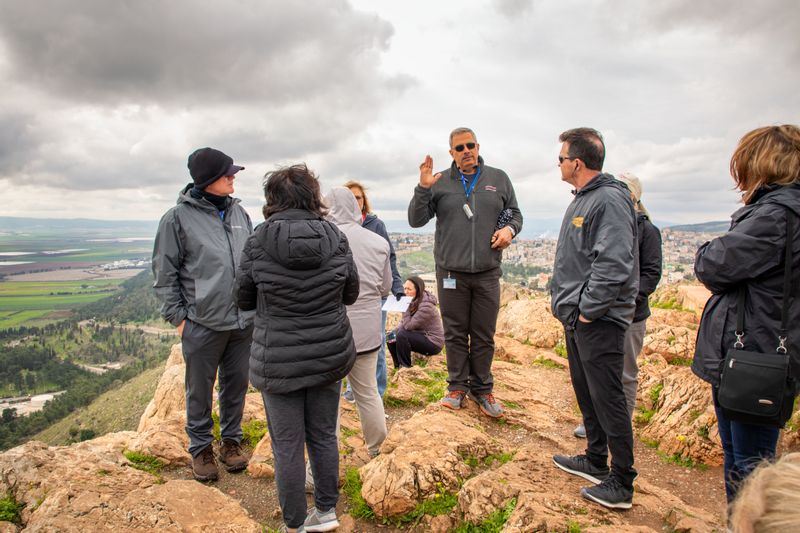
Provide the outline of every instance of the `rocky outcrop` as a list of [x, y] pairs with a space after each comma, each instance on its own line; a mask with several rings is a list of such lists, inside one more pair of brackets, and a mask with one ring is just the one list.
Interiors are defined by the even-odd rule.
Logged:
[[497, 334], [512, 338], [524, 344], [539, 348], [553, 348], [563, 336], [563, 328], [559, 321], [554, 318], [550, 311], [549, 300], [542, 298], [511, 300], [499, 312], [497, 323]]
[[260, 532], [261, 528], [238, 503], [215, 489], [192, 481], [169, 481], [165, 483], [156, 476], [133, 468], [121, 452], [126, 440], [124, 436], [86, 442], [68, 447], [50, 447], [40, 442], [30, 442], [0, 455], [0, 491], [11, 495], [24, 506], [21, 517], [26, 531], [181, 531]]
[[656, 356], [641, 359], [640, 364], [638, 405], [642, 406], [642, 412], [655, 411], [639, 433], [640, 438], [657, 446], [658, 450], [668, 455], [682, 459], [687, 462], [717, 465], [722, 464], [722, 450], [709, 385], [697, 378], [688, 367], [667, 365], [665, 360]]

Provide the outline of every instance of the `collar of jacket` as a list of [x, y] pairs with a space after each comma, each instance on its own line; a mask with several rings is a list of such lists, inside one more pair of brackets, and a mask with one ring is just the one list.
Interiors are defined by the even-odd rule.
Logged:
[[765, 204], [776, 204], [792, 210], [798, 216], [800, 216], [800, 184], [795, 183], [793, 184], [763, 187], [756, 195], [756, 199], [751, 203], [744, 206], [734, 212], [731, 218], [733, 222], [737, 222], [748, 216], [750, 212], [758, 206]]
[[594, 177], [580, 190], [573, 189], [572, 192], [574, 195], [578, 196], [604, 186], [613, 186], [621, 189], [622, 185], [611, 175], [600, 172]]
[[[450, 177], [455, 179], [460, 180], [461, 173], [456, 164], [454, 160], [451, 164], [451, 170]], [[478, 156], [478, 168], [484, 167], [484, 160], [482, 156]], [[471, 176], [475, 174], [474, 173], [469, 175]]]
[[288, 209], [271, 215], [265, 222], [269, 222], [277, 220], [322, 220], [322, 218], [315, 214], [309, 211], [301, 209]]
[[[189, 183], [186, 187], [183, 188], [178, 197], [177, 204], [188, 203], [193, 205], [203, 210], [213, 212], [217, 217], [219, 212], [216, 206], [204, 198], [194, 198], [189, 191], [194, 187], [193, 183]], [[233, 207], [235, 204], [240, 203], [240, 199], [229, 196], [225, 209], [227, 210]]]

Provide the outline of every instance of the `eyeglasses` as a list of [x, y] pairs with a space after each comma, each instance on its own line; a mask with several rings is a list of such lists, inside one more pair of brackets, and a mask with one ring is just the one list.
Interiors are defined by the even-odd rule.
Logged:
[[471, 150], [475, 148], [476, 147], [476, 143], [472, 142], [468, 142], [470, 143], [461, 144], [454, 146], [453, 149], [458, 152], [463, 152], [466, 146], [466, 149]]
[[579, 158], [575, 157], [563, 156], [559, 155], [558, 158], [559, 165], [560, 164], [562, 164], [564, 160], [574, 160]]

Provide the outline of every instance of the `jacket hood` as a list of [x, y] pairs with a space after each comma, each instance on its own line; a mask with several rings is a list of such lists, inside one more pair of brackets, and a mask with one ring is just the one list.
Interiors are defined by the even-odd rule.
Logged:
[[311, 212], [297, 209], [290, 209], [270, 216], [256, 231], [258, 238], [269, 255], [277, 262], [287, 268], [297, 270], [309, 270], [318, 268], [329, 260], [336, 252], [342, 239], [342, 235], [333, 225], [322, 220]]
[[744, 206], [732, 214], [732, 221], [738, 221], [758, 206], [766, 204], [775, 204], [791, 210], [798, 216], [800, 216], [800, 184], [791, 184], [777, 187], [770, 191], [763, 194], [754, 203]]
[[325, 197], [324, 201], [329, 210], [325, 219], [337, 225], [354, 224], [361, 226], [361, 212], [358, 206], [358, 203], [350, 189], [343, 187], [333, 187]]
[[431, 302], [434, 306], [438, 305], [438, 300], [436, 296], [427, 290], [425, 290], [423, 295], [422, 300], [426, 300]]
[[590, 180], [585, 187], [578, 191], [573, 191], [576, 196], [604, 186], [612, 186], [624, 192], [627, 197], [631, 194], [627, 186], [609, 174], [604, 173], [600, 173]]

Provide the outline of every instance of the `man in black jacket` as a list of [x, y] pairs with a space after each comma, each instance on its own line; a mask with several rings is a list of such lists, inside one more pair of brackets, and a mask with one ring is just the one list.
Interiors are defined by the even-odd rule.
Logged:
[[[628, 189], [610, 175], [601, 173], [605, 152], [601, 133], [589, 128], [578, 128], [561, 133], [562, 148], [558, 157], [562, 179], [575, 187], [575, 197], [565, 213], [557, 246], [551, 289], [552, 313], [564, 324], [570, 374], [575, 394], [584, 419], [587, 435], [586, 454], [572, 456], [556, 455], [553, 459], [556, 467], [598, 484], [581, 489], [582, 496], [610, 508], [628, 508], [632, 507], [633, 481], [637, 474], [633, 467], [633, 433], [622, 384], [624, 335], [633, 318], [638, 287], [637, 265], [638, 253], [635, 216]], [[611, 469], [607, 466], [609, 450], [612, 456]]]
[[448, 393], [440, 402], [445, 408], [460, 409], [467, 395], [477, 402], [483, 413], [491, 417], [502, 417], [502, 408], [492, 395], [493, 381], [491, 370], [494, 351], [494, 336], [500, 300], [500, 284], [502, 252], [522, 229], [522, 218], [511, 182], [504, 171], [485, 165], [479, 154], [480, 146], [473, 131], [467, 128], [457, 128], [450, 133], [450, 153], [454, 160], [450, 168], [434, 175], [432, 158], [428, 155], [420, 166], [420, 178], [408, 209], [408, 218], [410, 227], [422, 227], [435, 215], [436, 225], [434, 251], [437, 275], [437, 286], [444, 328], [448, 371]]
[[[632, 323], [625, 334], [624, 347], [624, 362], [622, 378], [629, 416], [633, 416], [636, 400], [638, 381], [638, 369], [637, 358], [643, 346], [643, 341], [646, 330], [646, 322], [651, 313], [648, 298], [655, 290], [661, 278], [662, 270], [662, 243], [660, 231], [650, 220], [649, 214], [641, 202], [642, 188], [640, 179], [631, 173], [622, 173], [616, 178], [627, 185], [636, 214], [639, 257], [639, 288], [636, 300], [636, 307]], [[586, 438], [585, 426], [581, 423], [574, 431], [574, 435], [579, 438]]]

